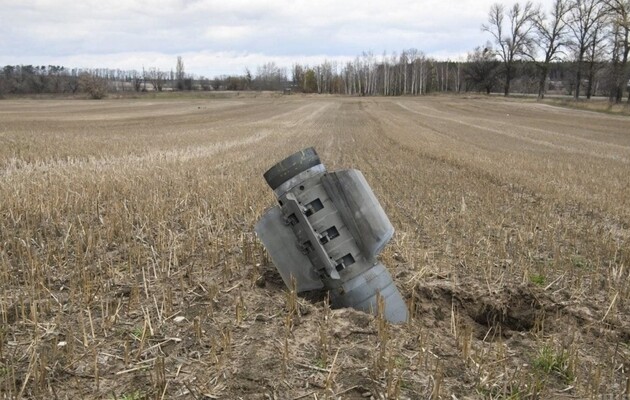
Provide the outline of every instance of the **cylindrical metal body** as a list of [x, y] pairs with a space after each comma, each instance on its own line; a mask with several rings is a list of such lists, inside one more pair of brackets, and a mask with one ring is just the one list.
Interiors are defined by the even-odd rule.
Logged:
[[[362, 222], [383, 218], [390, 224], [359, 171], [357, 177], [343, 170], [339, 178], [327, 172], [313, 148], [309, 148], [293, 155], [277, 164], [263, 175], [277, 196], [285, 223], [290, 227], [296, 239], [294, 243], [308, 259], [311, 265], [291, 265], [285, 269], [293, 271], [300, 268], [312, 268], [330, 294], [333, 307], [349, 307], [376, 314], [378, 306], [378, 296], [383, 297], [385, 318], [392, 322], [405, 322], [407, 318], [407, 308], [387, 269], [376, 258], [376, 254], [367, 254], [365, 243], [374, 238], [362, 239], [356, 236], [367, 236], [361, 232]], [[361, 213], [369, 213], [358, 202], [363, 202], [363, 197], [368, 206], [374, 207], [374, 201], [382, 215], [363, 217]], [[372, 235], [382, 242], [373, 253], [378, 252], [393, 233], [393, 226], [388, 236], [380, 231]], [[339, 185], [340, 177], [342, 184], [337, 195], [328, 192], [337, 190], [334, 185]], [[354, 197], [354, 201], [347, 204], [341, 200]], [[342, 185], [346, 180], [354, 185]]]

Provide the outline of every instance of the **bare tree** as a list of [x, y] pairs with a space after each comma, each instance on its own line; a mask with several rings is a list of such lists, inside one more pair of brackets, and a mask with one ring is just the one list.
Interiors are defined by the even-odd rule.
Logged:
[[301, 65], [297, 63], [294, 63], [291, 69], [292, 77], [292, 85], [295, 87], [300, 88], [304, 80], [305, 70], [305, 68]]
[[550, 63], [557, 60], [563, 46], [566, 46], [566, 25], [564, 18], [569, 10], [569, 6], [567, 0], [554, 0], [552, 9], [549, 18], [542, 12], [537, 13], [534, 19], [534, 24], [537, 38], [536, 43], [544, 53], [544, 59], [536, 65], [540, 68], [540, 76], [538, 94], [539, 99], [544, 98]]
[[148, 72], [148, 76], [145, 78], [145, 82], [147, 77], [152, 85], [155, 91], [162, 91], [165, 78], [166, 78], [166, 73], [157, 68], [150, 68]]
[[488, 18], [488, 24], [482, 25], [482, 30], [491, 34], [497, 47], [496, 53], [502, 62], [504, 67], [505, 79], [504, 94], [508, 97], [510, 90], [510, 83], [512, 79], [514, 70], [514, 62], [525, 57], [533, 58], [533, 45], [532, 30], [534, 25], [532, 21], [537, 12], [531, 1], [527, 1], [523, 7], [517, 2], [507, 12], [507, 27], [505, 20], [505, 9], [502, 4], [496, 3], [491, 6]]
[[181, 56], [177, 56], [176, 71], [175, 76], [177, 83], [177, 89], [179, 90], [183, 90], [184, 88], [184, 81], [185, 77], [184, 64]]
[[79, 80], [79, 87], [89, 95], [91, 99], [101, 99], [105, 97], [107, 93], [107, 80], [93, 73], [84, 72], [80, 75]]
[[571, 36], [571, 40], [568, 43], [574, 53], [577, 66], [576, 65], [575, 99], [579, 98], [583, 76], [584, 64], [585, 58], [589, 49], [597, 35], [597, 27], [605, 14], [604, 4], [602, 0], [571, 0], [570, 9], [567, 15], [567, 26]]
[[319, 78], [320, 85], [319, 89], [319, 93], [331, 93], [334, 72], [336, 69], [336, 64], [330, 62], [326, 60], [324, 60], [323, 64], [318, 67], [320, 75]]
[[606, 49], [605, 48], [605, 40], [607, 36], [606, 27], [606, 16], [598, 20], [596, 24], [594, 25], [592, 39], [589, 45], [586, 56], [587, 66], [587, 86], [586, 95], [587, 99], [590, 99], [594, 93], [594, 88], [596, 75], [599, 70], [602, 69], [602, 65], [601, 61], [603, 60]]
[[391, 70], [388, 58], [386, 52], [384, 52], [383, 55], [383, 59], [381, 64], [383, 73], [382, 72], [383, 90], [383, 95], [387, 96], [390, 95], [390, 90]]
[[363, 52], [362, 55], [363, 59], [362, 66], [363, 70], [362, 77], [364, 80], [363, 88], [364, 86], [364, 94], [369, 95], [373, 95], [377, 93], [377, 84], [376, 86], [377, 78], [377, 63], [375, 57], [371, 51], [369, 52]]
[[131, 72], [130, 77], [132, 87], [134, 91], [139, 92], [141, 91], [142, 85], [142, 76], [135, 70]]
[[464, 75], [468, 86], [480, 91], [485, 91], [488, 95], [497, 82], [497, 72], [500, 62], [496, 59], [495, 54], [489, 43], [484, 47], [478, 47], [472, 52], [468, 54], [466, 67], [464, 71]]
[[[629, 80], [628, 61], [630, 50], [630, 0], [607, 0], [607, 5], [610, 12], [612, 47], [612, 76], [614, 87], [610, 92], [610, 101], [614, 101], [619, 104], [623, 97], [624, 88]], [[630, 103], [630, 92], [629, 90], [628, 103]]]
[[251, 90], [253, 81], [253, 77], [248, 67], [245, 70], [245, 89], [247, 90]]
[[402, 94], [408, 94], [408, 68], [409, 60], [408, 55], [406, 50], [403, 50], [400, 56], [399, 61], [399, 66], [401, 74], [402, 88]]
[[425, 68], [426, 58], [424, 54], [416, 49], [409, 49], [409, 56], [411, 64], [412, 73], [411, 84], [411, 91], [413, 95], [420, 95], [425, 92], [426, 74], [427, 69]]
[[355, 83], [356, 79], [355, 77], [356, 73], [354, 66], [351, 62], [347, 62], [345, 66], [342, 69], [342, 75], [344, 83], [344, 93], [348, 95], [354, 95], [356, 92], [356, 87]]
[[286, 68], [279, 67], [273, 62], [270, 62], [258, 67], [256, 76], [253, 82], [255, 85], [257, 90], [281, 90], [285, 88], [287, 80], [287, 73]]

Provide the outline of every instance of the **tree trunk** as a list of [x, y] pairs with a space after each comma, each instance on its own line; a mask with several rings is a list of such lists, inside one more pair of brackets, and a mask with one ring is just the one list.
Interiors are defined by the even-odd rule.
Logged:
[[594, 68], [594, 61], [591, 61], [589, 64], [588, 78], [587, 93], [586, 95], [588, 100], [590, 100], [592, 96], [593, 88], [593, 82], [595, 73]]
[[[624, 52], [621, 68], [622, 70], [622, 76], [624, 77], [623, 81], [628, 77], [623, 73], [627, 70], [628, 58], [630, 54], [630, 40], [629, 42], [630, 29], [626, 29], [625, 33]], [[623, 95], [623, 84], [628, 85], [628, 82], [622, 82], [619, 93], [619, 101], [621, 102]], [[630, 87], [628, 88], [629, 94], [628, 99], [628, 103], [630, 103]]]
[[511, 75], [511, 68], [506, 68], [506, 77], [504, 91], [504, 96], [509, 96], [510, 89]]
[[613, 58], [612, 66], [614, 85], [609, 94], [609, 102], [611, 103], [616, 102], [614, 103], [619, 103], [619, 92], [621, 79], [620, 78], [620, 74], [618, 62], [614, 53]]
[[582, 75], [581, 66], [578, 66], [578, 69], [576, 75], [575, 92], [574, 97], [576, 100], [579, 99], [579, 94], [580, 92]]
[[544, 64], [541, 68], [541, 73], [539, 83], [538, 99], [541, 100], [544, 98], [545, 91], [548, 72], [548, 65]]
[[510, 79], [507, 75], [504, 89], [504, 96], [509, 96], [510, 88]]

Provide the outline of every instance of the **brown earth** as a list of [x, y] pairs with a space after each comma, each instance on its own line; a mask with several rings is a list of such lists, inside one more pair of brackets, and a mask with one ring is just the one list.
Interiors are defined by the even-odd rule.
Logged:
[[[310, 97], [294, 95], [213, 99], [29, 100], [0, 100], [0, 397], [7, 398], [205, 399], [562, 398], [628, 397], [630, 386], [630, 118], [561, 108], [529, 101], [461, 97], [373, 98]], [[261, 174], [278, 160], [306, 146], [314, 146], [329, 169], [356, 167], [365, 174], [398, 232], [380, 258], [389, 267], [413, 314], [410, 323], [393, 327], [372, 316], [352, 310], [331, 310], [321, 298], [296, 298], [284, 285], [252, 232], [253, 224], [275, 201]]]

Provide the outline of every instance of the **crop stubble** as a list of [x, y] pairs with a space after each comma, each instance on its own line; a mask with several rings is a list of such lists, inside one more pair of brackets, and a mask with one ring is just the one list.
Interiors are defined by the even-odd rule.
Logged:
[[[561, 397], [627, 393], [630, 383], [629, 263], [630, 193], [630, 124], [627, 118], [515, 101], [450, 97], [374, 98], [241, 96], [226, 99], [66, 101], [2, 101], [0, 107], [0, 391], [5, 397], [196, 398], [361, 398], [369, 392], [375, 398]], [[404, 326], [389, 326], [376, 318], [350, 310], [329, 310], [321, 299], [305, 300], [286, 290], [251, 230], [254, 223], [274, 201], [261, 173], [289, 153], [314, 145], [329, 169], [352, 167], [363, 171], [398, 231], [382, 257], [412, 308], [413, 321]]]

